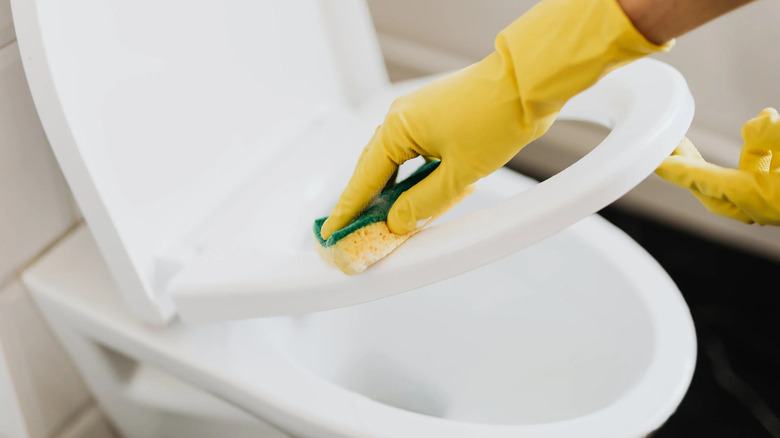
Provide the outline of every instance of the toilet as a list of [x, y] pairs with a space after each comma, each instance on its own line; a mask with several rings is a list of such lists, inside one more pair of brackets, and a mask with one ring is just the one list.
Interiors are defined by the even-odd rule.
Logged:
[[696, 359], [696, 337], [689, 310], [674, 282], [656, 261], [624, 233], [595, 214], [646, 178], [687, 132], [695, 107], [684, 78], [671, 65], [645, 58], [613, 72], [566, 104], [559, 119], [591, 122], [612, 129], [604, 141], [570, 167], [540, 183], [505, 167], [480, 181], [475, 192], [392, 254], [360, 275], [346, 276], [317, 257], [310, 232], [313, 219], [326, 215], [346, 183], [359, 152], [395, 98], [436, 78], [426, 77], [398, 83], [388, 81], [366, 4], [361, 0], [207, 1], [11, 0], [15, 28], [33, 98], [51, 145], [86, 221], [23, 273], [24, 282], [105, 412], [124, 437], [381, 437], [385, 438], [472, 437], [647, 437], [675, 412], [689, 386]]

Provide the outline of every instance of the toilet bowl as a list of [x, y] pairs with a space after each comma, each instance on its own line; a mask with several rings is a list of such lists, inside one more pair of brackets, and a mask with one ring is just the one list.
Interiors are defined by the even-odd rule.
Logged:
[[360, 0], [280, 2], [136, 1], [77, 0], [66, 5], [55, 0], [13, 1], [12, 11], [28, 81], [47, 136], [86, 220], [22, 275], [25, 283], [106, 413], [126, 437], [230, 436], [309, 437], [644, 437], [659, 427], [675, 410], [689, 385], [695, 361], [696, 339], [688, 309], [673, 281], [642, 248], [595, 213], [642, 181], [674, 147], [692, 122], [693, 102], [682, 75], [667, 65], [647, 58], [613, 72], [566, 104], [559, 119], [589, 121], [613, 130], [602, 143], [571, 167], [541, 183], [504, 168], [480, 181], [477, 191], [387, 258], [358, 276], [346, 277], [316, 257], [308, 230], [314, 218], [326, 214], [349, 176], [356, 156], [393, 99], [435, 78], [389, 84], [365, 6]]
[[[675, 411], [690, 383], [696, 359], [696, 339], [688, 308], [671, 279], [639, 245], [599, 216], [590, 216], [549, 238], [491, 264], [420, 289], [360, 305], [302, 315], [252, 319], [192, 326], [178, 321], [164, 327], [148, 326], [129, 313], [87, 227], [81, 227], [24, 274], [25, 282], [109, 416], [127, 437], [152, 437], [197, 436], [396, 437], [643, 437], [658, 428]], [[508, 169], [487, 180], [475, 197], [497, 196], [532, 182]]]

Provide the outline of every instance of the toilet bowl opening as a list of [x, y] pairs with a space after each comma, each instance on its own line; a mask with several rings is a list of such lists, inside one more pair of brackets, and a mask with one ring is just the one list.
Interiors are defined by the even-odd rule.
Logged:
[[534, 424], [566, 420], [591, 413], [613, 404], [631, 390], [644, 375], [653, 354], [654, 340], [651, 319], [629, 280], [610, 267], [609, 261], [586, 247], [573, 232], [566, 230], [532, 247], [484, 267], [411, 292], [357, 306], [287, 318], [284, 347], [298, 364], [320, 377], [349, 390], [394, 407], [431, 416], [463, 421], [498, 424]]
[[507, 164], [508, 168], [530, 176], [540, 181], [544, 180], [564, 170], [591, 151], [605, 140], [611, 131], [610, 129], [592, 122], [577, 120], [557, 120], [543, 136], [527, 145]]

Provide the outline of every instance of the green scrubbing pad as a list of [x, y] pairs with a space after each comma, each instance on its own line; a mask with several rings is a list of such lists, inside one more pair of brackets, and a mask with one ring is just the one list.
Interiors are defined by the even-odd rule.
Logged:
[[327, 217], [317, 219], [314, 223], [314, 232], [319, 244], [325, 247], [329, 247], [334, 245], [345, 237], [359, 229], [378, 222], [386, 221], [390, 209], [400, 195], [430, 174], [438, 165], [440, 161], [433, 161], [421, 165], [412, 175], [400, 182], [384, 190], [373, 200], [362, 214], [351, 223], [345, 227], [333, 233], [326, 241], [321, 237], [321, 228]]
[[[401, 194], [429, 175], [439, 165], [440, 161], [431, 161], [420, 166], [412, 175], [390, 187], [385, 189], [373, 200], [362, 214], [347, 226], [335, 232], [325, 241], [321, 235], [321, 228], [327, 217], [318, 219], [314, 222], [313, 231], [315, 239], [315, 247], [322, 258], [340, 269], [345, 273], [350, 275], [361, 272], [372, 264], [386, 256], [417, 231], [401, 235], [392, 233], [387, 226], [386, 221], [389, 210]], [[437, 217], [449, 208], [448, 207], [430, 219]], [[462, 197], [453, 201], [450, 206], [460, 201]]]

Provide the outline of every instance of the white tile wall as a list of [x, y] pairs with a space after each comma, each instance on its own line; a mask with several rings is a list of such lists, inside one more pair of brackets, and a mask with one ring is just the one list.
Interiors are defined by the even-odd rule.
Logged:
[[26, 263], [59, 236], [77, 220], [78, 214], [73, 207], [70, 193], [49, 146], [36, 112], [25, 77], [17, 45], [13, 43], [0, 50], [0, 285], [6, 283]]
[[27, 292], [18, 280], [18, 273], [80, 220], [80, 214], [52, 153], [37, 115], [26, 80], [16, 42], [9, 0], [0, 0], [0, 438], [112, 438], [117, 437], [95, 403], [76, 369], [56, 339]]
[[106, 418], [102, 411], [97, 407], [93, 405], [82, 413], [72, 422], [61, 433], [57, 434], [55, 438], [118, 438], [119, 436]]
[[0, 47], [2, 47], [13, 41], [15, 37], [10, 5], [10, 0], [0, 0]]
[[23, 415], [27, 430], [31, 438], [46, 438], [51, 437], [65, 426], [74, 416], [92, 403], [92, 399], [79, 374], [52, 333], [27, 292], [17, 280], [0, 292], [0, 344], [2, 344], [8, 369], [15, 388], [19, 406]]
[[27, 436], [27, 432], [19, 404], [18, 399], [11, 375], [5, 358], [5, 354], [2, 343], [0, 341], [0, 437], [9, 438], [16, 437]]
[[[776, 87], [776, 73], [780, 67], [780, 57], [775, 49], [780, 33], [777, 20], [780, 15], [780, 3], [769, 1], [757, 1], [717, 19], [679, 38], [676, 45], [669, 53], [654, 56], [676, 67], [685, 75], [697, 103], [696, 124], [734, 139], [738, 153], [741, 125], [767, 106], [780, 106], [780, 87]], [[492, 52], [495, 35], [540, 0], [367, 0], [377, 29], [382, 37], [389, 35], [428, 48], [432, 54], [437, 50], [470, 63], [478, 60]], [[389, 61], [404, 62], [403, 58]]]

